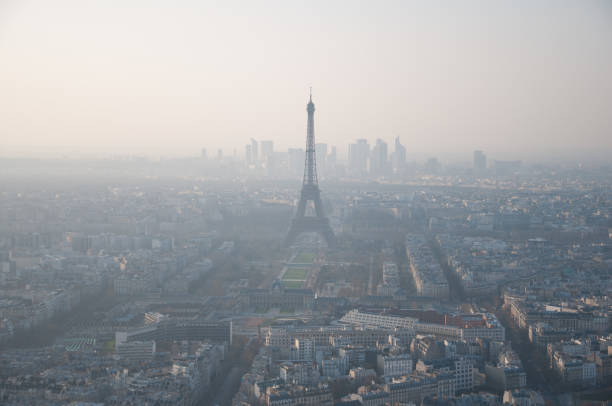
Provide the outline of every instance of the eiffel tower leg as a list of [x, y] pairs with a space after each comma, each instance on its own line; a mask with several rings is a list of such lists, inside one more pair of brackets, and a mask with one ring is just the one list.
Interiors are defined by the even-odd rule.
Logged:
[[322, 202], [320, 197], [320, 193], [316, 193], [316, 194], [313, 199], [316, 215], [319, 219], [324, 219], [325, 217]]
[[308, 202], [308, 198], [304, 192], [302, 190], [296, 213], [295, 218], [301, 218], [305, 217], [307, 202]]

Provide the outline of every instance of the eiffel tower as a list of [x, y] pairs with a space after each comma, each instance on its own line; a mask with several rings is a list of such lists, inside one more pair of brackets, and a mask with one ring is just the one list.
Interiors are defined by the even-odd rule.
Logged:
[[[335, 237], [329, 223], [329, 219], [325, 216], [321, 200], [317, 177], [314, 134], [314, 115], [315, 107], [312, 101], [312, 95], [310, 92], [310, 99], [307, 105], [308, 118], [307, 121], [307, 134], [305, 164], [302, 189], [296, 214], [292, 222], [284, 244], [289, 245], [294, 242], [299, 234], [309, 232], [317, 232], [324, 238], [330, 247], [335, 245]], [[309, 201], [313, 201], [315, 212], [315, 216], [306, 216], [306, 208]]]

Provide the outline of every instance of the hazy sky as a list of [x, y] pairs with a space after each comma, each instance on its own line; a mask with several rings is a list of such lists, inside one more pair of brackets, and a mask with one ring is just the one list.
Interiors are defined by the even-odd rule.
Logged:
[[317, 141], [337, 145], [343, 154], [347, 144], [357, 138], [368, 138], [372, 144], [378, 136], [389, 142], [398, 134], [410, 154], [459, 155], [483, 148], [492, 158], [509, 159], [537, 155], [545, 151], [562, 156], [590, 153], [599, 158], [612, 155], [612, 1], [573, 0], [527, 1], [256, 1], [0, 0], [0, 155], [61, 151], [95, 153], [197, 154], [200, 148], [242, 151], [250, 137], [274, 140], [276, 150], [304, 146], [308, 87], [313, 87]]

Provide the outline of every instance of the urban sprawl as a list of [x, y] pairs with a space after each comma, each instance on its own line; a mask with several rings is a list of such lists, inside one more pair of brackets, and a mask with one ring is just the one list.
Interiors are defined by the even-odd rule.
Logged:
[[433, 158], [421, 163], [406, 158], [406, 148], [397, 139], [392, 153], [380, 139], [372, 149], [365, 139], [350, 145], [345, 161], [323, 143], [315, 146], [323, 213], [336, 239], [332, 248], [320, 235], [305, 233], [288, 245], [283, 245], [300, 199], [299, 188], [307, 150], [274, 151], [272, 141], [250, 142], [241, 157], [202, 153], [196, 158], [150, 161], [138, 158], [89, 161], [44, 161], [4, 160], [0, 201], [0, 403], [7, 405], [366, 405], [510, 405], [531, 406], [603, 401], [612, 398], [612, 180], [610, 167], [488, 161], [483, 152], [475, 151], [471, 165], [447, 165]]

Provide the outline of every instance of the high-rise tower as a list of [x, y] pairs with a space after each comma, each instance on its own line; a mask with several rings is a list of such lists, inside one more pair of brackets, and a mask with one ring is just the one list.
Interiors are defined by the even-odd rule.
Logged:
[[[299, 234], [307, 232], [318, 232], [326, 241], [329, 247], [335, 245], [335, 237], [331, 228], [327, 217], [325, 217], [320, 195], [317, 176], [314, 131], [314, 114], [315, 108], [311, 93], [307, 108], [308, 117], [307, 122], [307, 133], [305, 163], [302, 189], [296, 213], [285, 241], [287, 245], [291, 244]], [[306, 216], [306, 208], [309, 201], [313, 201], [315, 214]]]

